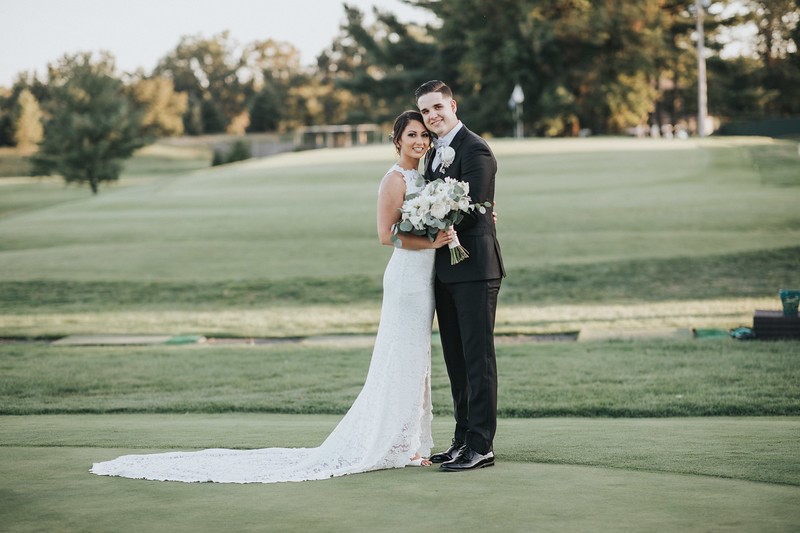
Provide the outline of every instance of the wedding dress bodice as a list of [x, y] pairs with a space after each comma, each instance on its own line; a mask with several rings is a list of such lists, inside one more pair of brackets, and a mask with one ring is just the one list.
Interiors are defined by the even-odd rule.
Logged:
[[[381, 316], [371, 361], [364, 386], [348, 412], [322, 444], [315, 448], [269, 448], [253, 450], [215, 449], [126, 456], [94, 465], [90, 472], [100, 475], [189, 482], [260, 483], [317, 480], [359, 472], [407, 466], [414, 455], [428, 456], [433, 446], [431, 434], [432, 410], [430, 395], [430, 359], [431, 329], [434, 309], [433, 288], [434, 249], [414, 251], [395, 247], [384, 274]], [[418, 192], [425, 186], [416, 170], [405, 170], [396, 165], [389, 169], [402, 172], [408, 193]]]
[[399, 164], [395, 164], [390, 168], [389, 172], [396, 171], [400, 172], [402, 174], [406, 187], [406, 195], [420, 192], [425, 186], [425, 182], [423, 178], [416, 169], [405, 169], [399, 166]]

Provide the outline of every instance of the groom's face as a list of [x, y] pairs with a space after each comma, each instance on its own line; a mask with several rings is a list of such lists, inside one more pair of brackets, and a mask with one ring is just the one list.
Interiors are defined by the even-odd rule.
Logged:
[[430, 92], [419, 97], [417, 104], [426, 126], [440, 137], [442, 137], [448, 133], [457, 125], [458, 121], [456, 116], [457, 106], [456, 101], [449, 97], [445, 96], [439, 92]]

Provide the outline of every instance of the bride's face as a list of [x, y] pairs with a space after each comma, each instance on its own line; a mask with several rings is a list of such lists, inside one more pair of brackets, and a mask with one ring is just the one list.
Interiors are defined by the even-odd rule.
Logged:
[[398, 146], [401, 157], [406, 156], [417, 160], [424, 156], [427, 151], [430, 144], [430, 135], [428, 131], [422, 123], [418, 121], [412, 120], [406, 126], [401, 135]]

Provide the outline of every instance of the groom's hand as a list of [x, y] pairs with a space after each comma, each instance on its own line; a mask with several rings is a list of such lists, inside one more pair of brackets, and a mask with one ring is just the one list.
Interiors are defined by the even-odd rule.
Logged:
[[496, 205], [496, 201], [494, 201], [492, 202], [493, 208], [492, 215], [494, 224], [496, 225], [497, 223], [497, 213], [495, 209], [494, 209]]

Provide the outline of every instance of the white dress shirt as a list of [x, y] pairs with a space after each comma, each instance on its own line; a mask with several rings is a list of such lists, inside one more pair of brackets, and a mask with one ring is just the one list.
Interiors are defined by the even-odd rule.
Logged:
[[463, 123], [459, 120], [457, 124], [444, 136], [435, 140], [436, 150], [432, 165], [432, 169], [435, 173], [441, 162], [441, 156], [444, 148], [450, 145], [453, 139], [463, 126]]

